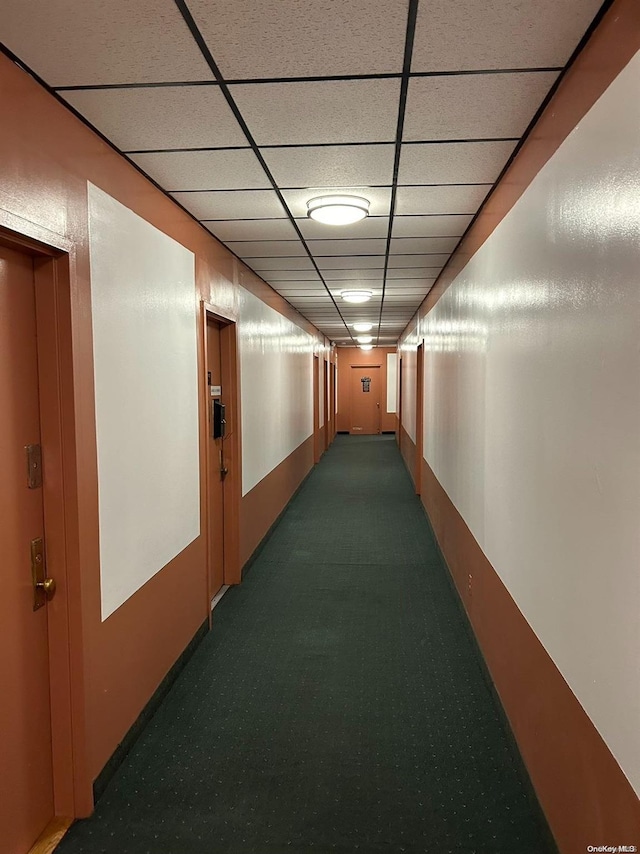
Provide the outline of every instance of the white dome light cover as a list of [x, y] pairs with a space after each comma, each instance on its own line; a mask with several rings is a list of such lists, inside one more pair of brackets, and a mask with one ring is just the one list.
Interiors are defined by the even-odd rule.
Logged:
[[326, 225], [348, 225], [359, 221], [367, 217], [369, 213], [370, 202], [363, 197], [344, 195], [332, 195], [313, 198], [307, 202], [307, 216]]
[[363, 303], [369, 301], [373, 295], [373, 291], [362, 289], [347, 289], [339, 292], [341, 298], [350, 303]]
[[352, 324], [353, 328], [356, 332], [362, 333], [366, 333], [372, 330], [373, 324], [369, 322], [357, 322]]
[[363, 344], [359, 345], [359, 348], [364, 351], [369, 351], [373, 349], [373, 345], [371, 344]]
[[369, 335], [358, 335], [356, 339], [357, 340], [359, 344], [370, 344], [373, 340], [373, 336]]

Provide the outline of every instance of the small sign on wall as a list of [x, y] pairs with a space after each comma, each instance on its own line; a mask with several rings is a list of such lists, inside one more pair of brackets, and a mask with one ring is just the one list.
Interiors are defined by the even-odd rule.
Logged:
[[363, 393], [369, 393], [370, 391], [371, 377], [362, 377], [361, 380]]

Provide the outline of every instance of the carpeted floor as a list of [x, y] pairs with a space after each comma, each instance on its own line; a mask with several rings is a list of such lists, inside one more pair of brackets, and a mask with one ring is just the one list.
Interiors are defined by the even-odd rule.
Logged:
[[230, 589], [214, 612], [214, 625], [108, 787], [92, 818], [73, 825], [57, 854], [331, 854], [425, 852], [448, 854], [551, 854], [555, 849], [489, 688], [429, 528], [392, 437], [338, 437], [288, 509], [240, 587]]

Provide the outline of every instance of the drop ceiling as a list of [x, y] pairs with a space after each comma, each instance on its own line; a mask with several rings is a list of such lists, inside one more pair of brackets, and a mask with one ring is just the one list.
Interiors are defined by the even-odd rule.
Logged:
[[[378, 344], [392, 346], [427, 294], [599, 10], [600, 0], [313, 0], [112, 0], [108, 5], [78, 0], [3, 0], [0, 41], [14, 55], [334, 342], [352, 343], [352, 322], [370, 319]], [[336, 191], [365, 196], [371, 203], [369, 218], [347, 227], [325, 226], [306, 218], [306, 203], [311, 197]], [[359, 286], [374, 291], [369, 304], [352, 306], [339, 299], [340, 289]]]

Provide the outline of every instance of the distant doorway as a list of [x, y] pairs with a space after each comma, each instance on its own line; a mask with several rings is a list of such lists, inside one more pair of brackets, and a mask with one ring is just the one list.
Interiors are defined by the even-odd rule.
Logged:
[[205, 395], [207, 434], [206, 459], [207, 483], [207, 594], [210, 603], [225, 585], [240, 583], [239, 546], [239, 512], [240, 490], [239, 449], [239, 393], [238, 384], [236, 324], [214, 312], [210, 306], [204, 306], [205, 358], [206, 374]]
[[381, 434], [381, 410], [380, 406], [382, 387], [380, 365], [375, 366], [352, 366], [350, 384], [350, 413], [351, 421], [349, 433], [353, 435], [370, 435]]

